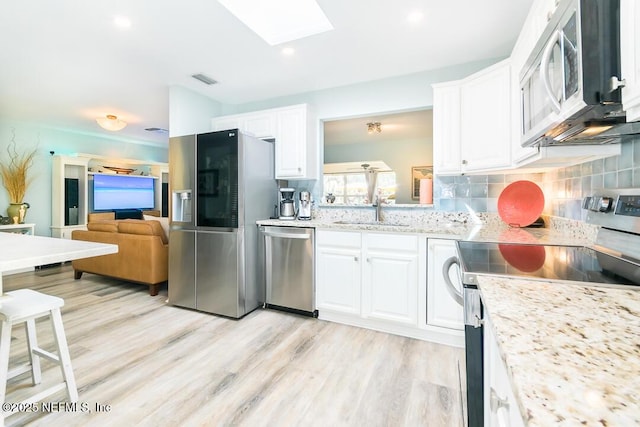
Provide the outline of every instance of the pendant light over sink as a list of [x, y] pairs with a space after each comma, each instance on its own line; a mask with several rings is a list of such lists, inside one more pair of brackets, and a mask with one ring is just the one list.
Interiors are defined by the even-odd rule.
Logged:
[[97, 123], [105, 130], [114, 131], [118, 131], [122, 129], [127, 126], [126, 122], [118, 118], [117, 116], [109, 114], [104, 117], [100, 117], [96, 118]]

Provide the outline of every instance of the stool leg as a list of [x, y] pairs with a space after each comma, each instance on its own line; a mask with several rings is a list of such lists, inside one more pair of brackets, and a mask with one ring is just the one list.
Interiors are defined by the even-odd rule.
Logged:
[[62, 374], [67, 386], [67, 391], [70, 402], [76, 402], [78, 399], [77, 389], [71, 363], [70, 356], [64, 331], [61, 315], [59, 308], [51, 309], [51, 320], [53, 328], [55, 340], [56, 341]]
[[36, 333], [35, 320], [33, 319], [28, 319], [26, 322], [26, 328], [25, 326], [26, 333], [29, 356], [31, 367], [32, 381], [33, 385], [41, 384], [41, 374], [40, 357], [34, 353], [34, 349], [38, 348], [37, 337]]
[[[8, 378], [8, 366], [12, 324], [8, 321], [2, 321], [0, 329], [0, 403], [4, 405], [6, 394], [6, 386]], [[4, 426], [4, 411], [0, 409], [0, 426]]]

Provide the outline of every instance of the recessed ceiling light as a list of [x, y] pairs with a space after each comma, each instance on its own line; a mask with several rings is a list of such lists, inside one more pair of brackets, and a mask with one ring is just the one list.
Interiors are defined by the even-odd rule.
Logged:
[[129, 18], [122, 16], [115, 16], [113, 20], [114, 25], [119, 28], [123, 29], [127, 29], [131, 27], [132, 24]]
[[271, 45], [275, 45], [331, 30], [333, 26], [315, 0], [272, 0], [268, 1], [260, 0], [217, 0], [228, 10], [249, 28]]
[[290, 56], [294, 54], [295, 53], [295, 49], [291, 47], [286, 47], [281, 50], [282, 54], [286, 56]]
[[420, 11], [413, 11], [407, 15], [407, 21], [411, 23], [417, 23], [422, 21], [424, 17], [424, 14]]

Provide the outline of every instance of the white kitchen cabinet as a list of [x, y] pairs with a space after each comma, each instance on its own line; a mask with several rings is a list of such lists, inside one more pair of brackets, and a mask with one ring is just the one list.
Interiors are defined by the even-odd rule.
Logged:
[[[457, 330], [464, 330], [462, 299], [462, 287], [458, 273], [457, 266], [453, 266], [449, 272], [449, 279], [455, 287], [455, 291], [450, 289], [444, 278], [443, 266], [451, 258], [457, 259], [457, 252], [454, 240], [436, 239], [428, 239], [427, 264], [427, 324], [429, 325]], [[460, 296], [454, 296], [456, 291]]]
[[511, 108], [512, 104], [512, 81], [510, 63], [507, 59], [458, 81], [433, 85], [434, 91], [434, 171], [437, 175], [456, 174], [471, 172], [484, 172], [509, 168], [511, 164], [512, 118]]
[[212, 119], [212, 130], [216, 131], [232, 129], [236, 128], [242, 131], [258, 138], [275, 138], [276, 112], [268, 110], [259, 112], [218, 117]]
[[524, 421], [511, 385], [509, 374], [500, 354], [498, 346], [493, 330], [493, 326], [489, 318], [485, 315], [485, 321], [483, 326], [484, 386], [484, 425], [488, 427], [524, 427]]
[[277, 109], [276, 136], [275, 165], [276, 179], [318, 179], [318, 136], [317, 119], [307, 104]]
[[457, 174], [461, 174], [460, 116], [460, 81], [449, 82], [433, 85], [433, 95], [434, 99], [433, 112], [433, 137], [434, 141], [433, 148], [434, 172], [436, 175]]
[[325, 230], [319, 228], [316, 232], [316, 301], [319, 320], [331, 321], [458, 347], [464, 347], [464, 333], [458, 330], [430, 325], [426, 323], [427, 301], [427, 237], [409, 233], [396, 233]]
[[462, 81], [460, 98], [461, 102], [460, 131], [462, 172], [468, 172], [487, 171], [509, 167], [511, 163], [512, 124], [511, 101], [512, 91], [510, 61], [506, 59], [471, 76]]
[[625, 85], [622, 91], [622, 97], [623, 105], [627, 115], [627, 121], [640, 121], [640, 29], [639, 25], [640, 21], [640, 5], [637, 0], [621, 0], [620, 6], [621, 14], [620, 18], [621, 30], [621, 35], [620, 39], [621, 47], [621, 55], [622, 77], [625, 81]]
[[244, 130], [244, 126], [243, 119], [241, 115], [234, 115], [232, 116], [227, 116], [219, 117], [212, 119], [211, 126], [211, 131], [220, 131], [224, 130], [237, 129]]
[[275, 138], [275, 178], [287, 180], [306, 180], [318, 178], [319, 147], [317, 119], [311, 107], [305, 104], [291, 106], [213, 118], [211, 124], [212, 130], [221, 130], [237, 128], [258, 138]]
[[360, 317], [413, 325], [417, 324], [418, 252], [418, 237], [414, 235], [401, 235], [317, 230], [316, 256], [317, 264], [316, 269], [317, 305], [321, 317], [325, 310], [356, 315]]
[[397, 235], [370, 233], [363, 233], [363, 275], [362, 288], [363, 302], [362, 313], [364, 317], [374, 318], [412, 325], [416, 325], [418, 309], [417, 297], [418, 285], [418, 237], [414, 235]]
[[316, 304], [319, 311], [327, 310], [334, 312], [360, 316], [361, 310], [361, 237], [359, 232], [338, 232], [318, 230], [316, 234]]

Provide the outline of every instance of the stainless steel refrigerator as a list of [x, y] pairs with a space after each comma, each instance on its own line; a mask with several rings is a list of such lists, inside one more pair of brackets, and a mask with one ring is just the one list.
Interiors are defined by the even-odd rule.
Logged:
[[256, 308], [264, 301], [264, 286], [258, 271], [258, 238], [256, 220], [270, 218], [277, 203], [277, 184], [274, 177], [274, 148], [272, 143], [245, 135], [236, 129], [170, 138], [169, 153], [170, 209], [169, 268], [168, 295], [170, 304], [235, 318], [239, 318]]

